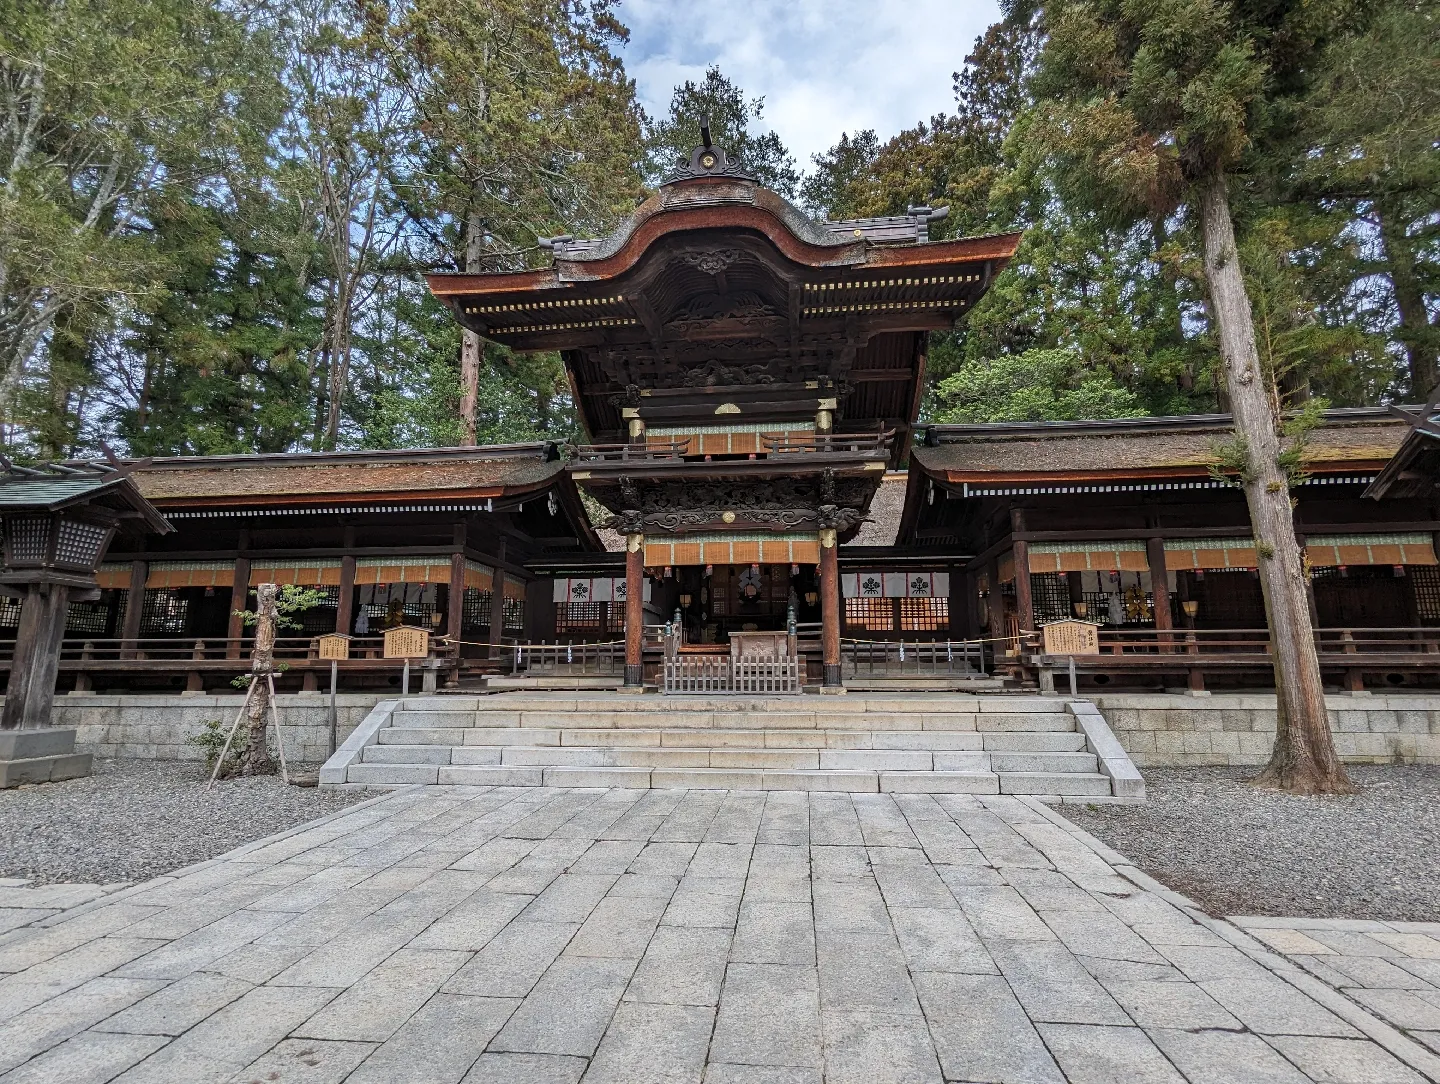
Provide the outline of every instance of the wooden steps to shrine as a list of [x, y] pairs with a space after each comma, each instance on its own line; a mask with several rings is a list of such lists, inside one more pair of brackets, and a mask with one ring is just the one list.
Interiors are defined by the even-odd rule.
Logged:
[[321, 780], [324, 785], [387, 787], [422, 784], [928, 792], [1037, 795], [1081, 800], [1143, 797], [1143, 782], [1091, 704], [1050, 697], [946, 694], [774, 697], [678, 697], [511, 692], [488, 696], [435, 696], [383, 702], [326, 765]]

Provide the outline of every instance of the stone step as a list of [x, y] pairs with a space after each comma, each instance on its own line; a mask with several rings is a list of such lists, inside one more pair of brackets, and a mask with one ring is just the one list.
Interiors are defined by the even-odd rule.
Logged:
[[647, 729], [559, 729], [510, 727], [432, 728], [394, 726], [381, 729], [376, 737], [381, 745], [506, 745], [743, 747], [808, 748], [936, 749], [1019, 752], [1074, 752], [1084, 749], [1084, 735], [1074, 731], [1010, 732], [821, 730]]
[[853, 713], [822, 711], [793, 711], [747, 712], [679, 710], [662, 713], [647, 711], [487, 711], [465, 712], [408, 710], [395, 713], [394, 724], [409, 729], [528, 729], [561, 730], [578, 728], [623, 730], [655, 728], [658, 722], [668, 729], [861, 730], [1000, 733], [1015, 732], [1061, 732], [1074, 730], [1074, 718], [1065, 712], [962, 712], [946, 711]]
[[362, 764], [423, 765], [496, 765], [520, 767], [612, 767], [898, 771], [947, 772], [1095, 773], [1098, 769], [1096, 758], [1089, 753], [987, 753], [982, 751], [854, 749], [617, 746], [611, 747], [560, 746], [457, 746], [376, 744], [362, 750]]
[[450, 765], [363, 763], [350, 765], [347, 782], [381, 787], [426, 784], [500, 786], [614, 787], [644, 789], [742, 789], [773, 791], [825, 791], [923, 793], [1037, 794], [1060, 796], [1109, 796], [1109, 779], [1097, 774], [1063, 773], [999, 773], [976, 771], [889, 771], [883, 770], [588, 766]]

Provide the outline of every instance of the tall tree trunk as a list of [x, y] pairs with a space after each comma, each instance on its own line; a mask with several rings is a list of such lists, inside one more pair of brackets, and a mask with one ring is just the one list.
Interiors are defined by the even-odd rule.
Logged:
[[1376, 203], [1380, 232], [1400, 323], [1398, 334], [1406, 349], [1410, 379], [1410, 392], [1413, 402], [1423, 402], [1440, 380], [1440, 364], [1437, 360], [1440, 332], [1431, 324], [1425, 300], [1424, 287], [1416, 271], [1416, 259], [1413, 245], [1407, 233], [1403, 212], [1394, 200], [1381, 200]]
[[1219, 337], [1226, 384], [1236, 431], [1246, 448], [1246, 471], [1242, 480], [1255, 539], [1260, 580], [1273, 649], [1277, 703], [1277, 732], [1271, 760], [1255, 782], [1298, 793], [1331, 793], [1351, 790], [1346, 772], [1336, 756], [1329, 726], [1306, 591], [1306, 579], [1293, 521], [1288, 478], [1280, 463], [1280, 424], [1259, 359], [1250, 304], [1238, 258], [1224, 175], [1203, 186], [1201, 200], [1205, 268]]
[[[478, 385], [482, 351], [480, 335], [468, 329], [462, 331], [460, 412], [462, 427], [462, 445], [473, 446], [477, 443], [477, 429]], [[472, 274], [480, 272], [483, 247], [483, 230], [480, 216], [477, 210], [472, 209], [466, 220], [465, 251], [465, 271]]]
[[347, 267], [345, 276], [339, 276], [330, 344], [328, 348], [329, 360], [327, 412], [323, 445], [326, 450], [334, 450], [338, 444], [338, 433], [344, 394], [347, 385], [350, 356], [350, 324], [352, 317], [353, 295]]
[[255, 627], [251, 672], [254, 685], [248, 708], [248, 723], [246, 744], [239, 757], [238, 774], [246, 776], [275, 773], [276, 767], [268, 752], [266, 741], [270, 707], [269, 676], [273, 671], [273, 655], [277, 624], [277, 584], [257, 585], [257, 621]]

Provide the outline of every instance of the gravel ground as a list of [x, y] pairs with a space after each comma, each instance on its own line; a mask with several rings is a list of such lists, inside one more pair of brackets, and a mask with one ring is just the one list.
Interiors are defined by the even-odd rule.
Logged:
[[1214, 915], [1256, 915], [1426, 921], [1440, 920], [1440, 766], [1354, 766], [1350, 766], [1351, 780], [1362, 789], [1354, 796], [1315, 798], [1290, 796], [1245, 785], [1259, 769], [1208, 768], [1145, 770], [1149, 802], [1134, 806], [1059, 806], [1059, 811], [1175, 890], [1184, 893]]
[[91, 777], [0, 791], [0, 876], [32, 878], [36, 883], [142, 881], [192, 863], [212, 858], [243, 844], [324, 815], [372, 795], [286, 786], [278, 776], [221, 780], [208, 792], [203, 765], [193, 762], [97, 759]]

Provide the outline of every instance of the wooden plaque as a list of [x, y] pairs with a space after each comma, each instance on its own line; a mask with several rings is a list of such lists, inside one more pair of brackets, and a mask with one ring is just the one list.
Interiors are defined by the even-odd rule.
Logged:
[[1062, 620], [1042, 625], [1044, 654], [1065, 656], [1076, 655], [1098, 655], [1100, 651], [1098, 641], [1098, 624], [1076, 620]]
[[349, 645], [350, 637], [343, 634], [327, 634], [319, 637], [318, 646], [319, 653], [318, 657], [322, 660], [349, 660]]
[[385, 631], [384, 639], [384, 658], [389, 659], [423, 658], [429, 655], [429, 631], [421, 628], [402, 626]]

